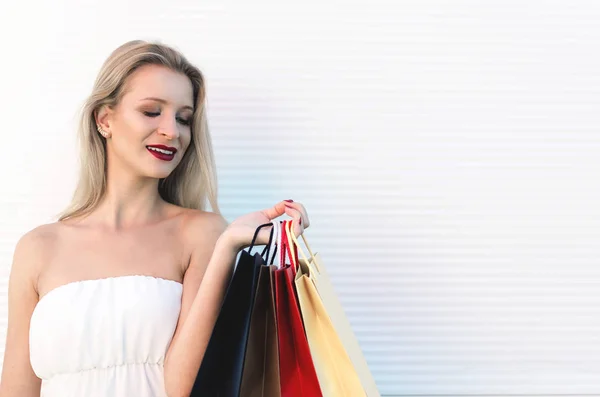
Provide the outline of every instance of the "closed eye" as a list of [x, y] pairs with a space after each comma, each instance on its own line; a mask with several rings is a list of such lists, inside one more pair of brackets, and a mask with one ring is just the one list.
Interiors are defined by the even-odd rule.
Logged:
[[[160, 115], [160, 113], [147, 112], [143, 112], [146, 116], [151, 117], [156, 117]], [[177, 120], [182, 124], [188, 126], [191, 124], [190, 120], [187, 120], [179, 118]]]

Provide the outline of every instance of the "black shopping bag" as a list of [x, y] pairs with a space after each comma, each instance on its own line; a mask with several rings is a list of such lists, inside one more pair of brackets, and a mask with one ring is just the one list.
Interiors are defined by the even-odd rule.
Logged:
[[257, 236], [261, 228], [267, 226], [272, 226], [271, 222], [258, 227], [248, 250], [242, 250], [233, 276], [227, 290], [204, 356], [191, 392], [190, 397], [238, 397], [240, 392], [252, 311], [256, 294], [259, 273], [261, 266], [266, 263], [262, 256], [270, 248], [268, 243], [262, 254], [256, 253], [252, 255], [250, 252], [254, 246]]

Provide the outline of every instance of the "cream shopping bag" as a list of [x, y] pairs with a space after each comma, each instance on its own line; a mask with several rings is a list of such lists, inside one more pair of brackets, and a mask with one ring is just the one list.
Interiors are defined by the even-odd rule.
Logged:
[[[302, 237], [311, 255], [311, 259], [307, 259], [292, 231], [288, 230], [286, 234], [291, 241], [289, 245], [295, 251], [289, 256], [296, 259], [297, 273], [295, 282], [306, 332], [321, 388], [324, 396], [373, 397], [380, 397], [375, 383], [350, 324], [341, 305], [318, 254], [313, 254], [303, 232]], [[303, 259], [298, 260], [298, 252], [302, 255]]]

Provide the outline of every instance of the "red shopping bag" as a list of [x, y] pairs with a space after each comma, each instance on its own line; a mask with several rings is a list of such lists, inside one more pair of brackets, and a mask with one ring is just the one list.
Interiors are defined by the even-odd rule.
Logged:
[[297, 299], [294, 282], [296, 269], [292, 266], [286, 265], [285, 260], [289, 247], [285, 233], [285, 224], [281, 227], [279, 247], [282, 258], [281, 268], [275, 270], [275, 283], [279, 357], [281, 397], [322, 397], [321, 391], [308, 344]]

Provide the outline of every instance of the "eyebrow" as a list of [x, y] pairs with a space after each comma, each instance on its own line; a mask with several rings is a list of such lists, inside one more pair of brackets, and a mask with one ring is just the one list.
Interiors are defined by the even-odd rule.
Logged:
[[[169, 102], [165, 100], [160, 98], [154, 97], [148, 97], [140, 100], [140, 101], [145, 100], [153, 100], [162, 103], [166, 104]], [[184, 109], [188, 109], [192, 111], [194, 111], [193, 107], [187, 105], [182, 108]]]

